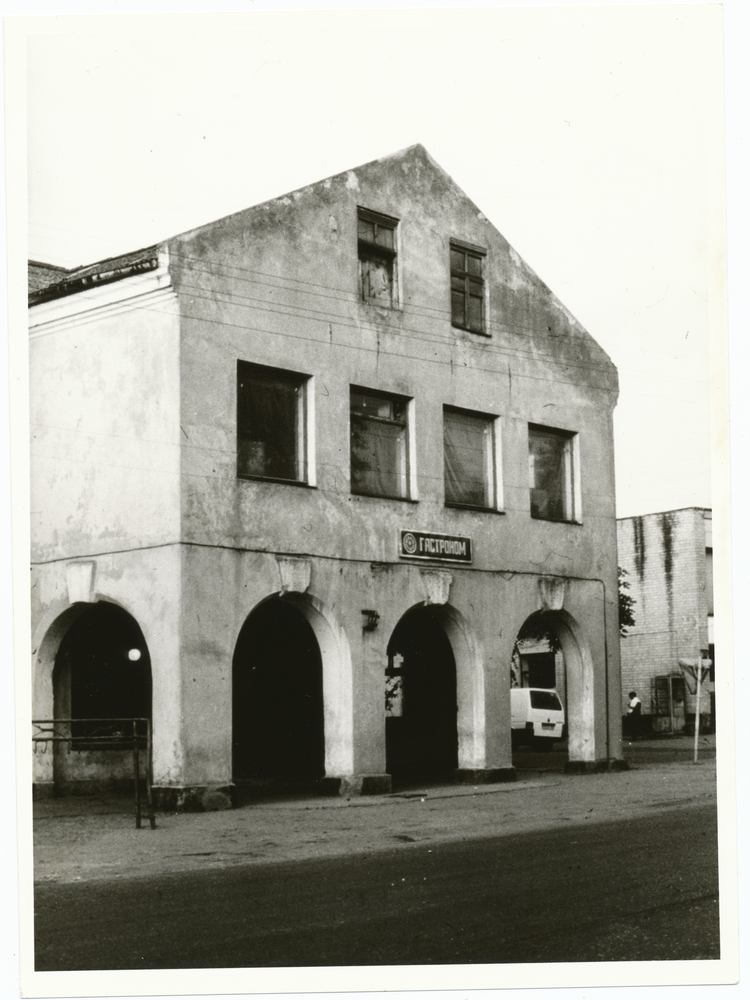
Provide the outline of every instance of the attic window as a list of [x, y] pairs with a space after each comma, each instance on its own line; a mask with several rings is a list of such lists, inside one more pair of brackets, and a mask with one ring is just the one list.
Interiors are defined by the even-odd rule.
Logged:
[[360, 292], [362, 300], [374, 304], [392, 308], [398, 306], [397, 269], [397, 231], [398, 220], [360, 207], [358, 211], [358, 252], [360, 279]]
[[484, 260], [486, 253], [483, 249], [451, 240], [450, 249], [451, 284], [451, 313], [453, 326], [476, 333], [486, 334], [485, 305]]

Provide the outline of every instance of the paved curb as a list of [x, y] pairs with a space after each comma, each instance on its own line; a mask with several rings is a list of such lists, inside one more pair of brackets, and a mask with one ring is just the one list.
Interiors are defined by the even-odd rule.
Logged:
[[520, 772], [517, 782], [492, 785], [419, 787], [379, 796], [261, 801], [226, 812], [157, 814], [157, 829], [135, 829], [132, 802], [102, 798], [87, 802], [71, 799], [45, 800], [35, 804], [35, 879], [38, 885], [99, 879], [152, 878], [179, 872], [312, 859], [386, 850], [437, 849], [441, 843], [583, 824], [624, 821], [665, 809], [679, 809], [716, 802], [715, 761], [706, 754], [698, 767], [687, 761], [639, 764], [626, 771], [576, 777], [551, 769]]

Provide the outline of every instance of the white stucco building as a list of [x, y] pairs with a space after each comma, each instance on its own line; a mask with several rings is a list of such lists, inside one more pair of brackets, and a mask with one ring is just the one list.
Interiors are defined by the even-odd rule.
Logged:
[[[345, 793], [383, 791], [402, 775], [453, 775], [473, 781], [512, 778], [509, 695], [513, 644], [529, 617], [557, 633], [564, 653], [570, 770], [600, 770], [620, 760], [620, 685], [612, 417], [618, 375], [605, 353], [422, 147], [416, 146], [134, 253], [73, 271], [30, 295], [32, 414], [32, 579], [35, 718], [152, 715], [156, 800], [181, 809], [228, 806], [243, 784], [289, 781]], [[107, 755], [57, 753], [35, 758], [37, 789], [79, 790], [127, 774], [116, 750]]]

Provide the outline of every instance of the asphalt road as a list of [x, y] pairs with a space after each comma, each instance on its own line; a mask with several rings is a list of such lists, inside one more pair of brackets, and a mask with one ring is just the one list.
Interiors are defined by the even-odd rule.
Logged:
[[700, 805], [624, 821], [446, 843], [407, 843], [392, 850], [328, 859], [176, 873], [153, 878], [38, 885], [35, 895], [36, 971], [77, 970], [655, 960], [719, 958], [718, 879], [715, 807]]

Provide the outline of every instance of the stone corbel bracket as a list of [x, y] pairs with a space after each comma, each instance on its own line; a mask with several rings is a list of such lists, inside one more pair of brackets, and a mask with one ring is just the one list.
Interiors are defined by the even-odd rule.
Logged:
[[430, 605], [443, 605], [448, 604], [453, 576], [446, 571], [422, 569], [420, 573], [425, 593], [425, 604]]
[[66, 564], [66, 578], [69, 603], [94, 603], [94, 582], [96, 565], [94, 561], [80, 561]]
[[291, 593], [303, 594], [309, 589], [311, 578], [311, 560], [307, 558], [276, 556], [276, 560], [280, 576], [280, 595]]
[[539, 577], [538, 582], [541, 605], [541, 610], [545, 612], [550, 611], [561, 611], [563, 608], [568, 579], [557, 577]]

